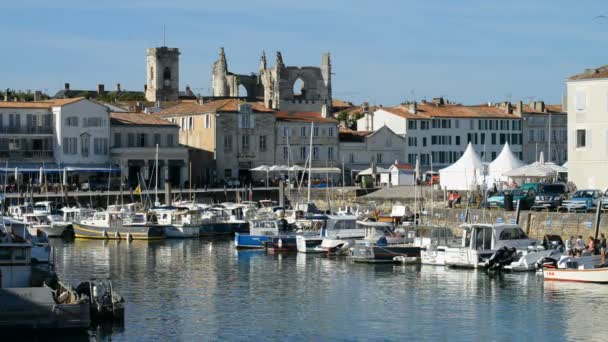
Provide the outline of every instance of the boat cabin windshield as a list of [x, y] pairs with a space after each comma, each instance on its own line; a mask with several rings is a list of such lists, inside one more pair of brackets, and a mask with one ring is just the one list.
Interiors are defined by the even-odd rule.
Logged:
[[502, 230], [499, 236], [499, 240], [511, 240], [528, 239], [528, 237], [524, 231], [520, 228], [519, 227], [515, 227], [513, 228], [506, 228]]

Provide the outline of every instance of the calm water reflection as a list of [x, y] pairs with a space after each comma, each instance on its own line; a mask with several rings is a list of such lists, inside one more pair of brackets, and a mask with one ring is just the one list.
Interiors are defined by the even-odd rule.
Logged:
[[543, 284], [542, 278], [534, 274], [508, 274], [493, 276], [480, 272], [451, 270], [440, 267], [429, 267], [353, 264], [344, 259], [332, 259], [317, 255], [269, 255], [256, 251], [235, 251], [229, 238], [202, 240], [170, 240], [158, 243], [86, 241], [64, 242], [55, 239], [57, 268], [61, 278], [74, 284], [91, 277], [109, 277], [127, 301], [125, 325], [97, 328], [89, 333], [92, 340], [311, 340], [513, 340], [594, 340], [607, 335], [603, 324], [608, 302], [608, 286], [551, 283]]

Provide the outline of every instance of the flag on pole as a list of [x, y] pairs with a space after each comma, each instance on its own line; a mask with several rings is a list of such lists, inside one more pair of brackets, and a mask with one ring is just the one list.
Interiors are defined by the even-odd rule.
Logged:
[[139, 183], [138, 186], [135, 188], [134, 193], [138, 195], [141, 195], [141, 187]]

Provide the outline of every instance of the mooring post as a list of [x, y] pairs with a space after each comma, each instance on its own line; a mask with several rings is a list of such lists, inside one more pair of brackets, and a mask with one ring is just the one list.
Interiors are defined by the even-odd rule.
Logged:
[[600, 223], [601, 215], [602, 199], [598, 200], [598, 201], [595, 218], [595, 224], [594, 239], [597, 239], [599, 235]]

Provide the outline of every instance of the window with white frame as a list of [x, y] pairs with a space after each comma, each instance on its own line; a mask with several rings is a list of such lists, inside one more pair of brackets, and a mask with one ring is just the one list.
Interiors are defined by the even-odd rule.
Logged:
[[318, 160], [319, 158], [319, 147], [314, 145], [312, 153], [313, 151], [313, 160]]
[[193, 130], [194, 126], [194, 119], [191, 115], [189, 118], [189, 121], [188, 130]]
[[254, 122], [253, 115], [252, 115], [248, 113], [241, 113], [239, 114], [240, 118], [239, 123], [239, 128], [254, 128]]
[[[92, 117], [88, 118], [84, 118], [83, 127], [100, 127], [104, 126], [104, 122], [103, 118], [99, 117]], [[77, 124], [77, 119], [76, 121], [76, 126]]]
[[587, 145], [587, 133], [585, 129], [577, 129], [576, 132], [576, 147], [579, 148], [585, 148]]
[[334, 135], [334, 127], [330, 127], [328, 131], [328, 135], [329, 137], [333, 137]]
[[231, 151], [232, 149], [232, 136], [230, 135], [224, 135], [224, 150], [227, 151]]
[[328, 147], [328, 160], [334, 160], [334, 148], [332, 147]]
[[304, 160], [307, 159], [306, 147], [305, 146], [301, 146], [300, 149], [300, 159]]
[[306, 127], [304, 126], [305, 127], [301, 127], [300, 131], [300, 135], [301, 137], [305, 137], [306, 135]]
[[316, 128], [315, 126], [313, 130], [314, 132], [314, 136], [317, 137], [319, 136], [319, 128], [317, 125]]
[[81, 140], [81, 154], [83, 157], [87, 157], [89, 156], [90, 148], [90, 134], [86, 133], [84, 133], [80, 136]]
[[77, 127], [78, 125], [78, 117], [72, 116], [71, 117], [67, 117], [65, 120], [65, 125], [71, 127]]
[[576, 93], [575, 101], [576, 111], [585, 111], [587, 103], [586, 92], [581, 90], [577, 90]]
[[260, 151], [266, 151], [267, 147], [266, 140], [266, 136], [263, 136], [263, 135], [259, 137], [259, 147]]
[[288, 160], [289, 156], [289, 150], [287, 146], [283, 146], [283, 160]]
[[206, 114], [205, 117], [205, 128], [210, 128], [211, 124], [211, 116], [210, 114]]
[[381, 163], [383, 162], [382, 160], [383, 154], [381, 153], [377, 153], [376, 156], [376, 161], [377, 163]]
[[349, 156], [349, 161], [350, 163], [354, 163], [355, 159], [355, 155], [354, 153], [350, 153]]
[[243, 135], [242, 138], [242, 150], [246, 151], [249, 150], [250, 144], [250, 139], [249, 135]]

